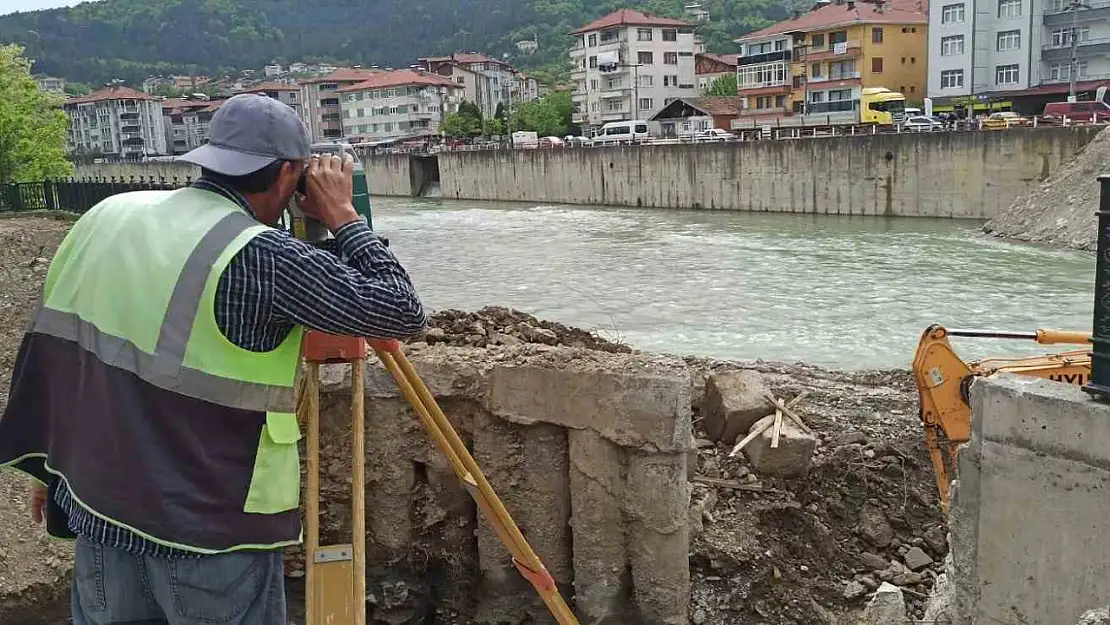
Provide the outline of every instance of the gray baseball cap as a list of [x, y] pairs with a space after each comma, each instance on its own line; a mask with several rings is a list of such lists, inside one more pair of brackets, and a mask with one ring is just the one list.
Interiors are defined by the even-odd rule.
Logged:
[[275, 99], [255, 94], [239, 94], [227, 100], [212, 117], [209, 128], [209, 143], [176, 158], [228, 176], [240, 176], [254, 172], [278, 160], [303, 160], [310, 157], [310, 138], [306, 126], [293, 109]]

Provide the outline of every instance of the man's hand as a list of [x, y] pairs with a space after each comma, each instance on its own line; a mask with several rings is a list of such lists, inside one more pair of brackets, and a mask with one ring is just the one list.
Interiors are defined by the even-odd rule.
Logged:
[[298, 197], [298, 205], [306, 215], [321, 222], [334, 233], [338, 228], [360, 218], [352, 204], [354, 159], [349, 153], [341, 157], [330, 154], [312, 155], [306, 174], [306, 195]]
[[31, 505], [32, 519], [37, 524], [41, 524], [45, 517], [45, 511], [47, 504], [47, 499], [48, 493], [47, 488], [35, 482], [32, 486]]

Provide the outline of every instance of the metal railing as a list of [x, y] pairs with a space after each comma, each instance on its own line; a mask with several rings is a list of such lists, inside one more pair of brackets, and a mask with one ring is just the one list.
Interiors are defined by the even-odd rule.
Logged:
[[0, 213], [7, 213], [43, 210], [68, 212], [82, 214], [106, 198], [120, 193], [143, 190], [170, 190], [191, 184], [192, 178], [174, 178], [135, 177], [126, 178], [76, 178], [0, 185]]

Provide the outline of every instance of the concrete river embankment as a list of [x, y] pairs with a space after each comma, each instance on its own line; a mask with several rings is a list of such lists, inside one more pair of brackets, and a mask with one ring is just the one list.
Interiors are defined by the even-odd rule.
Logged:
[[[1043, 128], [988, 132], [919, 133], [717, 144], [643, 146], [542, 150], [497, 150], [443, 153], [434, 156], [380, 155], [365, 158], [372, 195], [415, 196], [436, 183], [445, 198], [639, 207], [710, 209], [821, 214], [975, 218], [989, 219], [1006, 210], [1018, 196], [1028, 192], [1077, 153], [1099, 131], [1097, 127]], [[80, 167], [77, 176], [195, 176], [192, 168], [172, 164], [148, 166], [116, 165]]]

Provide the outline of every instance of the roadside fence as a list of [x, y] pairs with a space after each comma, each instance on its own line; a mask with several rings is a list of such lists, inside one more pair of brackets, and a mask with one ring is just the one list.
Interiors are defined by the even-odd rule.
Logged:
[[125, 192], [145, 190], [170, 190], [185, 186], [192, 182], [191, 178], [168, 178], [141, 177], [121, 178], [75, 178], [0, 185], [0, 213], [41, 210], [62, 211], [82, 214], [109, 196]]

